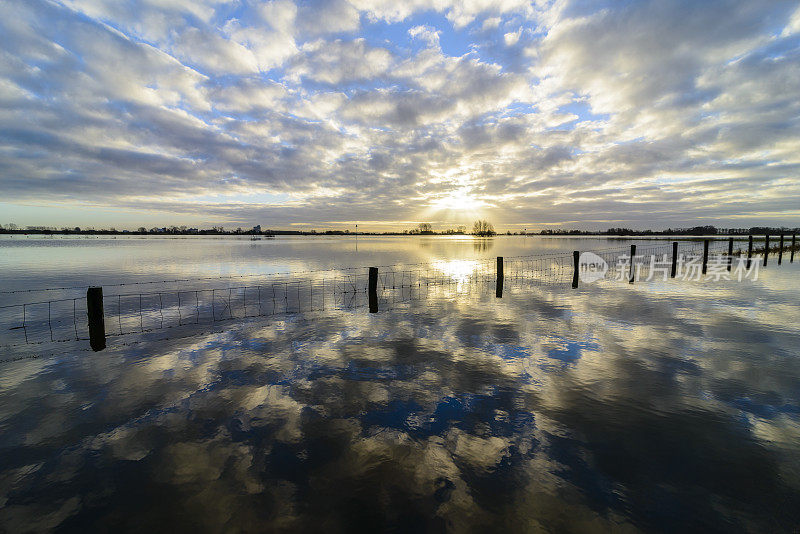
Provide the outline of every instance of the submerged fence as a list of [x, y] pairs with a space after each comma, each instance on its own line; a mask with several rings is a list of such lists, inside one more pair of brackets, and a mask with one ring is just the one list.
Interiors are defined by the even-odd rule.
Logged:
[[1, 349], [7, 350], [16, 346], [56, 342], [89, 341], [92, 349], [102, 351], [108, 338], [192, 325], [205, 325], [253, 317], [368, 307], [371, 312], [388, 309], [397, 304], [435, 294], [450, 295], [469, 292], [487, 284], [494, 284], [497, 296], [502, 297], [505, 280], [545, 283], [569, 283], [577, 289], [582, 278], [591, 277], [591, 270], [603, 267], [602, 278], [631, 283], [644, 279], [711, 276], [717, 279], [746, 274], [756, 266], [767, 265], [769, 261], [783, 262], [785, 255], [793, 263], [797, 239], [792, 234], [790, 245], [783, 235], [771, 243], [768, 235], [762, 247], [754, 247], [752, 235], [745, 243], [728, 240], [697, 240], [617, 247], [606, 249], [475, 260], [440, 261], [427, 264], [402, 265], [354, 269], [316, 271], [268, 276], [259, 283], [220, 288], [180, 288], [143, 292], [125, 292], [121, 285], [104, 292], [103, 288], [88, 288], [86, 296], [18, 303], [0, 306]]

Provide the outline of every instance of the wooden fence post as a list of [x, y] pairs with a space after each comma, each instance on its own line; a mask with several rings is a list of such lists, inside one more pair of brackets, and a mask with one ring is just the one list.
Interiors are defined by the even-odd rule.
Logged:
[[502, 298], [504, 277], [503, 264], [503, 257], [497, 257], [496, 276], [496, 298]]
[[702, 273], [704, 276], [707, 272], [707, 265], [709, 253], [709, 241], [707, 238], [704, 242], [703, 251], [702, 269]]
[[676, 240], [672, 245], [672, 259], [671, 274], [671, 278], [675, 278], [677, 271], [678, 246], [678, 243]]
[[727, 269], [730, 272], [732, 268], [732, 264], [733, 244], [733, 237], [729, 238], [728, 248]]
[[369, 270], [368, 291], [369, 309], [369, 313], [378, 313], [377, 285], [378, 281], [378, 267], [370, 267]]
[[104, 321], [103, 298], [103, 294], [102, 287], [91, 287], [87, 289], [87, 304], [88, 326], [91, 348], [95, 351], [100, 351], [106, 348], [106, 341]]
[[630, 262], [629, 283], [634, 283], [635, 276], [634, 269], [634, 258], [636, 254], [636, 244], [631, 244]]
[[751, 266], [751, 261], [753, 249], [753, 238], [752, 233], [750, 236], [749, 234], [748, 248], [748, 252], [746, 268], [749, 270]]
[[765, 234], [765, 246], [763, 264], [765, 266], [767, 266], [767, 263], [769, 251], [769, 234]]
[[782, 265], [782, 256], [784, 245], [784, 235], [782, 232], [780, 235], [779, 248], [778, 261], [778, 265]]
[[573, 289], [578, 288], [579, 280], [579, 264], [580, 252], [576, 250], [577, 251], [573, 251], [573, 262], [574, 268], [572, 286]]

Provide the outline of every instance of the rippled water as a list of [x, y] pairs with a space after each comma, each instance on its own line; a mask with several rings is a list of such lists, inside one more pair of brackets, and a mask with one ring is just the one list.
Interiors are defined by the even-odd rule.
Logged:
[[[308, 531], [603, 532], [794, 532], [800, 524], [800, 317], [797, 263], [764, 269], [757, 282], [597, 282], [572, 290], [567, 284], [508, 281], [500, 300], [489, 283], [461, 293], [445, 287], [375, 314], [359, 309], [236, 321], [171, 339], [142, 336], [122, 337], [97, 354], [80, 347], [47, 356], [28, 351], [0, 366], [0, 530]], [[488, 255], [511, 254], [498, 239]], [[574, 240], [554, 245], [570, 251]]]

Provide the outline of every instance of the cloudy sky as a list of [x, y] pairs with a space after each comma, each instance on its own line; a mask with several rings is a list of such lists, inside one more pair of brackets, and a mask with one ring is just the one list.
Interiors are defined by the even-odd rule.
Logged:
[[399, 229], [424, 221], [440, 228], [486, 216], [501, 229], [580, 228], [777, 224], [800, 225], [800, 9], [794, 1], [655, 0], [626, 2], [486, 0], [455, 2], [448, 0], [3, 0], [0, 9], [0, 223], [134, 227], [169, 224], [321, 228]]

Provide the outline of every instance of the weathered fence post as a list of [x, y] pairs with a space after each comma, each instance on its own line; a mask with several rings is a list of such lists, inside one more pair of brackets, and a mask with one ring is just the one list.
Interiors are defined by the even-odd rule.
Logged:
[[707, 265], [709, 253], [709, 240], [707, 239], [705, 240], [704, 241], [703, 253], [702, 268], [702, 274], [706, 275], [707, 271]]
[[729, 238], [728, 248], [727, 269], [730, 272], [732, 268], [732, 264], [733, 244], [733, 237]]
[[635, 278], [634, 267], [634, 260], [636, 253], [636, 245], [632, 243], [631, 247], [630, 262], [629, 283], [633, 283]]
[[791, 250], [790, 259], [790, 263], [793, 262], [795, 250], [796, 240], [796, 234], [793, 233], [792, 238]]
[[573, 251], [573, 262], [574, 268], [572, 286], [573, 289], [577, 288], [579, 283], [579, 264], [580, 252], [576, 250], [577, 251]]
[[91, 348], [95, 351], [100, 351], [106, 348], [106, 341], [104, 321], [103, 298], [103, 294], [102, 287], [90, 287], [87, 291], [87, 304], [88, 326]]
[[676, 240], [672, 245], [672, 259], [671, 274], [671, 278], [675, 278], [677, 271], [678, 246], [678, 243]]
[[778, 265], [782, 265], [782, 256], [784, 245], [784, 235], [782, 232], [780, 235], [779, 248], [778, 261]]
[[766, 235], [765, 236], [765, 245], [764, 254], [763, 265], [767, 267], [767, 263], [769, 251], [769, 234], [768, 234]]
[[746, 268], [749, 270], [751, 266], [751, 261], [753, 249], [753, 238], [752, 233], [750, 236], [749, 234], [748, 248], [748, 252]]
[[503, 257], [497, 257], [496, 278], [496, 298], [502, 298], [504, 277], [503, 264]]
[[378, 281], [378, 267], [370, 267], [369, 270], [368, 291], [369, 309], [369, 313], [378, 313], [377, 285]]

